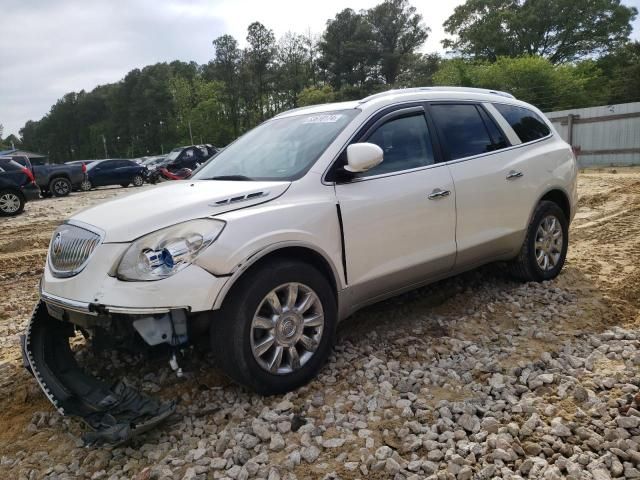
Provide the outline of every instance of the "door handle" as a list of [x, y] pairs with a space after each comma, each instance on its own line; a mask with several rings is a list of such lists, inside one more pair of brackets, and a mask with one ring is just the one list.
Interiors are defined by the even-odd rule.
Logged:
[[448, 190], [435, 189], [428, 195], [428, 199], [433, 200], [446, 197], [449, 196], [451, 192]]
[[523, 172], [519, 171], [512, 170], [507, 174], [506, 179], [509, 180], [515, 179], [523, 177]]

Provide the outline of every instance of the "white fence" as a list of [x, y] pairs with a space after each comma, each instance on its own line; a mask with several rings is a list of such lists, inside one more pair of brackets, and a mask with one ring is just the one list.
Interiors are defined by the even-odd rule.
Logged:
[[572, 145], [577, 156], [579, 165], [583, 167], [594, 166], [611, 166], [640, 165], [640, 102], [550, 112], [546, 113], [563, 139]]

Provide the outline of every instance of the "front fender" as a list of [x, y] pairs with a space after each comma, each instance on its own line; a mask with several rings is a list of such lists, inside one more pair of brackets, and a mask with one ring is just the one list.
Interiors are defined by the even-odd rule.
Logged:
[[288, 247], [300, 247], [309, 249], [321, 255], [332, 268], [338, 290], [342, 289], [345, 283], [342, 265], [342, 238], [335, 202], [317, 199], [308, 201], [293, 201], [296, 203], [272, 202], [259, 206], [230, 212], [219, 216], [228, 223], [221, 235], [206, 251], [199, 255], [195, 263], [202, 268], [217, 276], [230, 276], [232, 281], [226, 282], [223, 294], [219, 294], [215, 306], [219, 306], [232, 285], [250, 265], [271, 252]]

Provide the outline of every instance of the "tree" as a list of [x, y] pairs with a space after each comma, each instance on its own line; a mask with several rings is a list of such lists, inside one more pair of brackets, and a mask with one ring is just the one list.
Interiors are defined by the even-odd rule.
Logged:
[[325, 103], [329, 103], [335, 101], [335, 93], [328, 84], [322, 87], [308, 87], [302, 90], [298, 96], [298, 105], [303, 106]]
[[387, 0], [367, 11], [366, 18], [370, 26], [373, 41], [376, 46], [377, 53], [380, 59], [380, 66], [381, 72], [387, 84], [394, 84], [401, 71], [406, 68], [417, 50], [427, 40], [429, 29], [422, 22], [422, 16], [416, 13], [416, 9], [405, 0]]
[[640, 42], [636, 41], [627, 44], [606, 55], [595, 61], [595, 65], [604, 72], [602, 83], [600, 88], [608, 93], [607, 103], [611, 104], [640, 101]]
[[309, 54], [306, 46], [307, 44], [303, 36], [289, 32], [278, 42], [276, 58], [278, 65], [278, 90], [282, 91], [286, 97], [285, 108], [293, 108], [297, 107], [297, 99], [298, 95], [309, 82], [310, 74]]
[[494, 61], [501, 56], [541, 55], [555, 64], [569, 62], [586, 56], [598, 54], [614, 49], [627, 42], [632, 29], [631, 22], [637, 14], [637, 8], [621, 5], [620, 0], [469, 0], [455, 8], [453, 14], [444, 23], [445, 31], [458, 38], [444, 40], [443, 45], [465, 55]]
[[260, 121], [264, 120], [266, 112], [265, 109], [265, 99], [267, 79], [275, 53], [275, 38], [272, 30], [269, 29], [259, 22], [255, 22], [249, 25], [246, 39], [249, 45], [246, 52], [249, 70], [254, 84], [258, 102], [258, 116]]
[[555, 66], [547, 59], [540, 57], [523, 57], [517, 58], [499, 57], [496, 62], [482, 61], [470, 61], [462, 59], [454, 59], [443, 61], [441, 69], [434, 75], [435, 85], [447, 85], [475, 87], [507, 91], [520, 99], [533, 104], [542, 110], [549, 111], [601, 104], [603, 100], [602, 93], [589, 88], [591, 83], [600, 73], [597, 69], [568, 65]]
[[338, 90], [345, 85], [363, 87], [368, 80], [372, 80], [374, 73], [376, 50], [373, 41], [371, 27], [364, 15], [347, 8], [339, 13], [331, 20], [327, 21], [327, 26], [319, 45], [321, 54], [320, 63], [321, 67], [325, 69], [327, 78], [334, 89]]
[[222, 102], [226, 111], [227, 118], [231, 123], [235, 137], [239, 134], [239, 72], [241, 57], [241, 52], [235, 39], [230, 35], [224, 35], [214, 40], [213, 44], [215, 51], [215, 56], [213, 62], [209, 65], [212, 66], [210, 76], [204, 75], [209, 80], [217, 80], [221, 82], [223, 86], [222, 97]]
[[412, 87], [429, 86], [433, 85], [433, 77], [440, 68], [442, 60], [438, 53], [433, 54], [413, 55], [407, 62], [406, 68], [401, 72], [396, 80], [397, 86], [404, 87]]

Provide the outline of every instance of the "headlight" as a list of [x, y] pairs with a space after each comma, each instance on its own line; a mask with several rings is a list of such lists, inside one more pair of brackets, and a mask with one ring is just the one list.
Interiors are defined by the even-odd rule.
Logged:
[[163, 229], [140, 238], [132, 243], [122, 258], [117, 270], [118, 279], [140, 281], [159, 280], [170, 276], [185, 268], [193, 262], [197, 255], [212, 243], [223, 230], [225, 223], [221, 221], [209, 219], [201, 219], [186, 222]]

